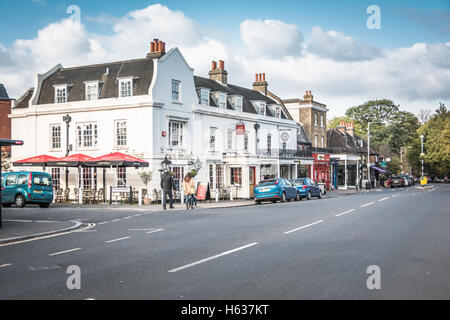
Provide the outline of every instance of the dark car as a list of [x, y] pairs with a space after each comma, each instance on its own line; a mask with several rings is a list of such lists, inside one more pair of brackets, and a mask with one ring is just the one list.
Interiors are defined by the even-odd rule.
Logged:
[[317, 197], [322, 200], [322, 193], [319, 185], [311, 179], [309, 178], [300, 178], [296, 179], [290, 180], [292, 184], [296, 187], [300, 195], [300, 199], [304, 198], [306, 197], [309, 201], [313, 197]]
[[262, 200], [263, 201], [270, 201], [275, 202], [279, 201], [284, 202], [288, 200], [300, 200], [299, 195], [296, 188], [292, 186], [290, 182], [282, 178], [278, 178], [276, 179], [269, 179], [261, 181], [254, 189], [254, 196], [256, 204], [260, 204]]
[[389, 185], [391, 188], [396, 187], [400, 187], [404, 186], [404, 181], [403, 177], [398, 176], [394, 176], [389, 179]]

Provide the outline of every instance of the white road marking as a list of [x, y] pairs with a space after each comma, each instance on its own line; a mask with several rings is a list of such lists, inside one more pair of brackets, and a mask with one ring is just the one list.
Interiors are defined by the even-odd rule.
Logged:
[[135, 214], [134, 217], [137, 217], [143, 215], [141, 214]]
[[258, 244], [258, 242], [255, 242], [250, 244], [234, 249], [218, 254], [214, 256], [197, 261], [190, 264], [173, 269], [169, 270], [168, 272], [174, 273], [193, 266], [212, 260], [244, 249], [254, 246]]
[[389, 197], [385, 197], [385, 198], [379, 200], [377, 200], [381, 202], [386, 200], [390, 198]]
[[49, 255], [49, 256], [53, 256], [67, 253], [80, 250], [83, 248], [73, 248], [75, 249], [71, 249], [63, 251], [50, 254]]
[[30, 223], [34, 221], [30, 220], [20, 220], [9, 219], [5, 220], [2, 221], [6, 222], [21, 222]]
[[297, 231], [304, 229], [317, 224], [324, 222], [324, 220], [321, 220], [317, 221], [313, 223], [306, 225], [300, 227], [289, 231], [283, 232], [286, 234], [287, 234]]
[[127, 217], [122, 218], [123, 220], [127, 219], [131, 219], [132, 217], [131, 216], [127, 216]]
[[85, 232], [96, 232], [99, 230], [90, 229], [89, 230], [85, 230], [75, 231], [76, 232], [84, 233]]
[[7, 264], [0, 265], [0, 268], [9, 267], [7, 266], [11, 266], [13, 265], [9, 263]]
[[149, 228], [145, 229], [127, 229], [130, 231], [145, 231], [156, 230], [153, 228]]
[[99, 225], [110, 223], [107, 221], [105, 221], [103, 222], [97, 224]]
[[396, 195], [392, 195], [391, 197], [396, 197], [400, 195], [398, 194], [394, 194]]
[[86, 298], [88, 299], [84, 299], [87, 300], [96, 300], [93, 298]]
[[149, 234], [159, 232], [165, 230], [163, 229], [158, 229], [154, 230], [153, 230], [146, 233]]
[[115, 219], [111, 221], [111, 223], [116, 222], [122, 220], [120, 219]]
[[370, 202], [370, 203], [365, 204], [360, 207], [364, 207], [369, 206], [374, 204], [374, 202]]
[[339, 214], [335, 215], [335, 217], [339, 217], [348, 213], [355, 211], [355, 209], [350, 209], [350, 210], [343, 212]]
[[124, 237], [120, 238], [107, 241], [106, 242], [106, 243], [110, 243], [123, 240], [129, 239], [132, 237], [127, 236], [129, 237]]

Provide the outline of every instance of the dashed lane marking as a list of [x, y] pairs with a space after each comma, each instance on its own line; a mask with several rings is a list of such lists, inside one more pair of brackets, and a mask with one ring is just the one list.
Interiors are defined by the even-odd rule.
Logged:
[[349, 213], [355, 211], [355, 209], [350, 209], [350, 210], [343, 212], [339, 214], [335, 215], [335, 217], [340, 217], [341, 216]]
[[124, 240], [132, 238], [128, 236], [129, 237], [124, 237], [120, 238], [107, 241], [105, 242], [107, 243], [111, 243]]
[[364, 207], [369, 206], [374, 204], [374, 202], [370, 202], [370, 203], [365, 204], [361, 206], [361, 208]]
[[71, 249], [63, 251], [50, 254], [49, 255], [49, 256], [53, 256], [63, 254], [72, 252], [77, 251], [83, 249], [81, 248], [73, 248], [75, 249]]
[[285, 234], [289, 234], [303, 229], [307, 228], [320, 223], [324, 222], [324, 220], [321, 220], [317, 221], [313, 223], [306, 225], [293, 229], [289, 231], [284, 232]]

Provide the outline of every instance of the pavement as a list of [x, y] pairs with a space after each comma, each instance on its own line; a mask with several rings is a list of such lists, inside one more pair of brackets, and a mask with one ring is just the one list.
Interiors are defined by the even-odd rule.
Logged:
[[[203, 208], [192, 210], [170, 210], [79, 208], [54, 208], [44, 209], [30, 207], [19, 211], [12, 208], [4, 210], [5, 219], [18, 219], [62, 221], [76, 220], [90, 226], [55, 237], [44, 237], [31, 241], [7, 244], [0, 247], [0, 299], [150, 299], [154, 300], [169, 299], [183, 300], [212, 299], [228, 300], [293, 299], [450, 299], [450, 275], [449, 234], [450, 212], [449, 185], [438, 184], [425, 189], [413, 187], [378, 191], [294, 202], [217, 209]], [[69, 290], [67, 284], [73, 265], [81, 270], [80, 289]], [[380, 288], [370, 289], [371, 270], [376, 270], [380, 280]]]

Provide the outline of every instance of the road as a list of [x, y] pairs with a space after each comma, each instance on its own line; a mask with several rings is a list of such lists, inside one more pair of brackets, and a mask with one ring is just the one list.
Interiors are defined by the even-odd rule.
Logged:
[[[243, 299], [450, 299], [450, 293], [450, 185], [438, 184], [432, 188], [424, 190], [417, 187], [384, 190], [326, 199], [224, 209], [200, 209], [185, 211], [106, 210], [102, 209], [90, 210], [63, 208], [43, 209], [37, 208], [5, 209], [6, 218], [68, 220], [75, 219], [94, 224], [92, 228], [78, 232], [0, 247], [0, 299]], [[73, 264], [81, 269], [81, 289], [69, 290], [66, 285], [69, 275], [66, 271]], [[379, 266], [381, 288], [372, 290], [367, 288], [368, 266]]]

